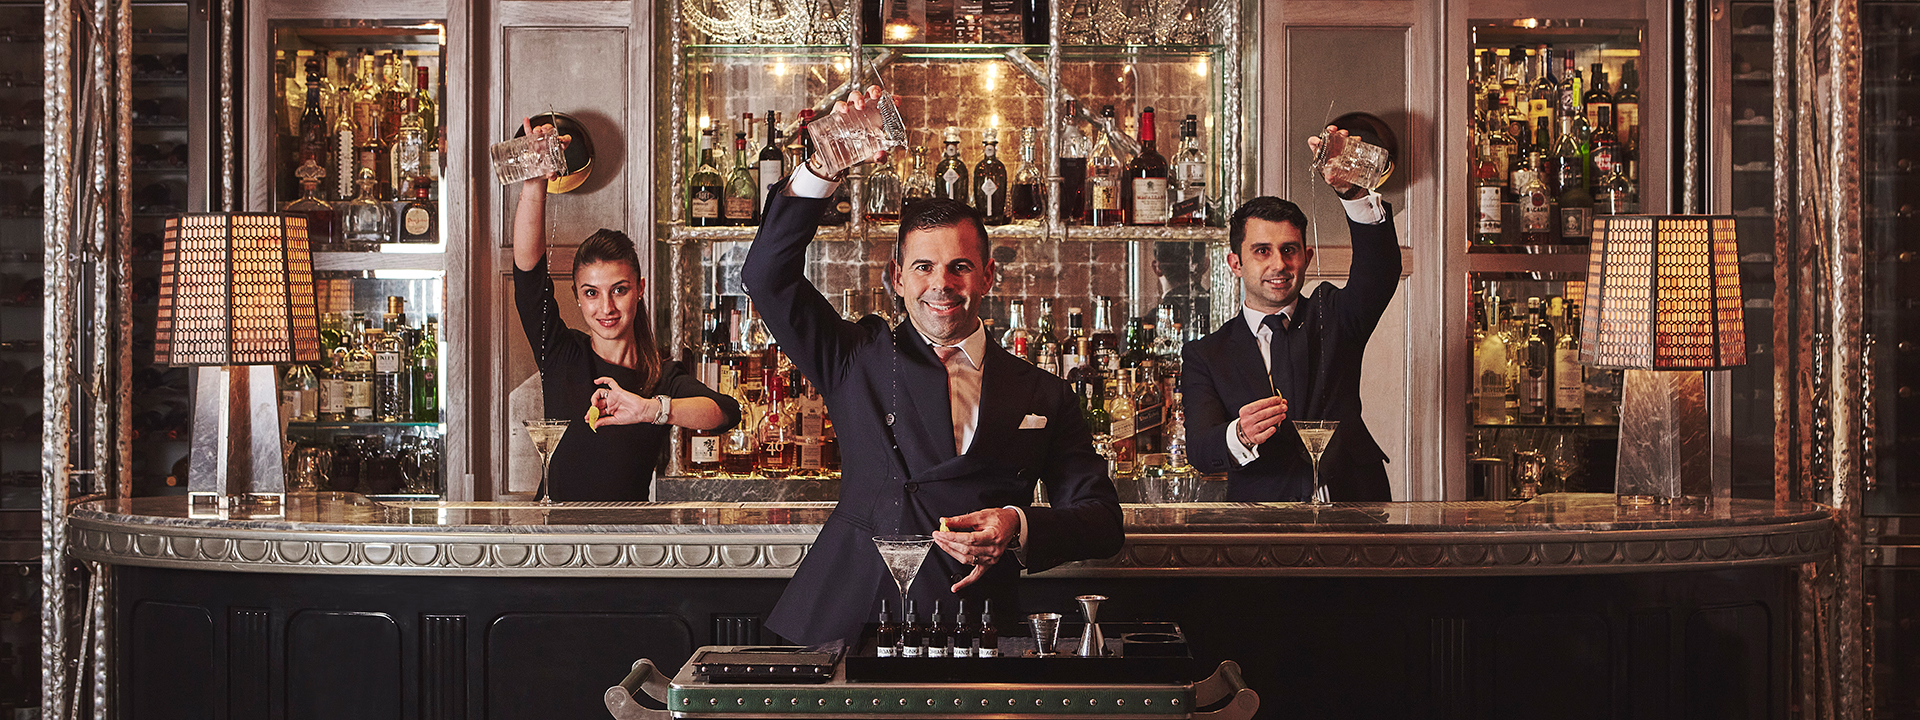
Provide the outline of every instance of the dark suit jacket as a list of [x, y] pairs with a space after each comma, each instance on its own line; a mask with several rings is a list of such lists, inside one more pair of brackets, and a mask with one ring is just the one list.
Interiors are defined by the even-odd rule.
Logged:
[[[1302, 297], [1286, 341], [1297, 389], [1287, 393], [1289, 419], [1341, 421], [1322, 460], [1321, 473], [1333, 501], [1391, 501], [1384, 463], [1387, 459], [1361, 419], [1360, 377], [1365, 345], [1396, 290], [1402, 264], [1390, 208], [1383, 204], [1388, 219], [1376, 226], [1350, 222], [1354, 262], [1345, 289], [1323, 282], [1311, 296]], [[1270, 381], [1255, 336], [1238, 312], [1222, 328], [1183, 347], [1182, 388], [1191, 463], [1204, 473], [1227, 472], [1229, 501], [1297, 501], [1307, 499], [1312, 487], [1312, 463], [1290, 421], [1259, 447], [1259, 458], [1241, 468], [1228, 448], [1227, 427], [1244, 405], [1271, 395]]]
[[[820, 214], [831, 201], [784, 196], [779, 185], [744, 266], [743, 280], [779, 346], [825, 396], [839, 441], [843, 473], [839, 501], [769, 619], [768, 627], [786, 638], [808, 644], [857, 637], [861, 624], [872, 620], [880, 598], [897, 599], [899, 594], [870, 539], [879, 534], [931, 534], [941, 517], [1006, 506], [1023, 507], [1027, 519], [1026, 570], [1038, 572], [1072, 560], [1112, 556], [1124, 539], [1118, 497], [1068, 384], [988, 342], [976, 433], [966, 454], [955, 456], [946, 369], [910, 321], [890, 329], [883, 317], [871, 316], [847, 323], [802, 273]], [[936, 598], [952, 613], [957, 599], [947, 588], [969, 569], [935, 547], [911, 589], [924, 620]], [[1009, 617], [1018, 604], [1011, 587], [1020, 570], [1011, 551], [965, 594], [970, 598], [994, 597], [996, 616]], [[1035, 481], [1044, 479], [1052, 507], [1030, 507]], [[1046, 418], [1043, 428], [1021, 429], [1028, 414]]]

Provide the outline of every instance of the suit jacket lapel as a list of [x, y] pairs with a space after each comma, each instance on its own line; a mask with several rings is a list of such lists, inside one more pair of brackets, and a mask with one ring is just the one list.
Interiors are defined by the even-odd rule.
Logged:
[[1272, 391], [1271, 380], [1266, 370], [1266, 365], [1256, 338], [1248, 327], [1243, 315], [1236, 314], [1228, 323], [1225, 352], [1229, 361], [1223, 364], [1233, 372], [1242, 375], [1236, 380], [1256, 396], [1270, 395]]
[[[902, 448], [903, 455], [910, 464], [909, 471], [924, 470], [954, 457], [951, 413], [946, 369], [910, 321], [895, 327], [895, 342], [899, 357], [897, 364], [899, 391], [905, 402], [893, 428], [896, 439], [911, 438], [920, 446], [915, 453]], [[912, 432], [901, 432], [900, 423], [908, 423], [915, 427]]]
[[1027, 373], [1039, 371], [1033, 366], [1019, 360], [995, 343], [989, 342], [986, 350], [975, 434], [964, 457], [983, 459], [990, 458], [1011, 442], [1021, 420], [1022, 410], [1026, 405], [1018, 401], [1023, 394], [1019, 389], [1028, 386]]

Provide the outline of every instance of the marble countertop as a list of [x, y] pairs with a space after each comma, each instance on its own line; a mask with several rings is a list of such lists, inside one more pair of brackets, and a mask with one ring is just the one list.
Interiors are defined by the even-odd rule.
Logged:
[[[352, 493], [291, 494], [281, 517], [199, 517], [189, 513], [184, 496], [92, 501], [75, 507], [70, 516], [75, 554], [104, 562], [281, 572], [392, 572], [467, 571], [485, 574], [726, 574], [760, 576], [791, 574], [834, 506], [824, 502], [708, 502], [523, 504], [519, 503], [376, 502]], [[1611, 494], [1556, 494], [1522, 502], [1343, 503], [1317, 510], [1291, 503], [1199, 503], [1175, 505], [1124, 505], [1128, 545], [1116, 558], [1072, 564], [1050, 574], [1218, 573], [1355, 574], [1389, 571], [1429, 573], [1628, 571], [1662, 565], [1675, 567], [1804, 561], [1828, 552], [1831, 515], [1820, 505], [1739, 499], [1705, 510], [1618, 507]]]

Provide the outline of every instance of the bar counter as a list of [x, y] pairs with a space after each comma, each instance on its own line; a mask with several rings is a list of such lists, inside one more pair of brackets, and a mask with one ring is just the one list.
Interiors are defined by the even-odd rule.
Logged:
[[[1076, 563], [1022, 579], [1024, 611], [1073, 612], [1075, 594], [1106, 594], [1101, 619], [1179, 621], [1195, 650], [1195, 681], [1220, 660], [1236, 660], [1262, 699], [1260, 717], [1787, 717], [1796, 572], [1830, 556], [1833, 519], [1823, 506], [1736, 500], [1710, 512], [1617, 509], [1611, 495], [1566, 494], [1513, 503], [1470, 502], [1342, 504], [1318, 512], [1291, 504], [1206, 503], [1169, 506], [1125, 505], [1128, 544], [1115, 558]], [[698, 645], [778, 642], [760, 627], [832, 506], [828, 503], [464, 504], [376, 502], [351, 494], [292, 495], [281, 519], [188, 518], [184, 497], [98, 501], [77, 506], [70, 517], [73, 555], [105, 565], [114, 582], [93, 611], [110, 614], [121, 717], [606, 718], [601, 695], [640, 656], [677, 668]]]

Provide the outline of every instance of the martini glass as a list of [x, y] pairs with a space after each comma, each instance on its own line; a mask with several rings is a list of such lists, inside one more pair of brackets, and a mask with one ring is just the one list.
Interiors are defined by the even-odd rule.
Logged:
[[873, 537], [873, 541], [897, 586], [901, 596], [901, 608], [905, 607], [908, 591], [925, 560], [933, 543], [933, 538], [928, 535], [884, 535]]
[[572, 420], [554, 419], [529, 419], [522, 422], [536, 450], [540, 454], [542, 461], [542, 474], [537, 493], [538, 502], [542, 504], [552, 504], [548, 491], [548, 468], [552, 454]]
[[1336, 420], [1315, 420], [1307, 421], [1297, 420], [1292, 422], [1312, 460], [1314, 481], [1312, 494], [1306, 504], [1314, 506], [1327, 506], [1332, 504], [1329, 499], [1327, 490], [1318, 473], [1320, 461], [1340, 422]]

